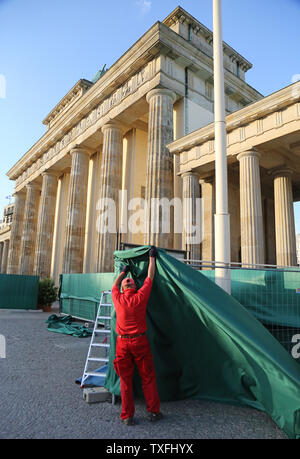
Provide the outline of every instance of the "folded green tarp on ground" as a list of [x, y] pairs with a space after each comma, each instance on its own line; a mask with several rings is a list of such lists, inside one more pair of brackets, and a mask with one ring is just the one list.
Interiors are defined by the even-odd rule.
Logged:
[[65, 334], [72, 335], [78, 337], [87, 337], [92, 335], [92, 330], [84, 326], [77, 324], [73, 322], [73, 318], [69, 315], [60, 317], [54, 314], [51, 314], [45, 323], [48, 323], [47, 330], [50, 331]]
[[[210, 400], [250, 406], [268, 413], [280, 428], [291, 438], [300, 438], [300, 366], [255, 317], [234, 299], [206, 277], [172, 257], [160, 249], [156, 263], [156, 273], [147, 309], [147, 333], [152, 349], [157, 375], [158, 390], [162, 401], [190, 398]], [[137, 285], [141, 286], [147, 274], [149, 246], [143, 246], [132, 250], [115, 252], [115, 274], [119, 273], [123, 265], [128, 264]], [[105, 386], [111, 393], [120, 395], [119, 379], [113, 368], [116, 340], [115, 326], [116, 318], [114, 309], [112, 315], [112, 330], [109, 363]], [[135, 374], [135, 394], [141, 394], [139, 377]]]

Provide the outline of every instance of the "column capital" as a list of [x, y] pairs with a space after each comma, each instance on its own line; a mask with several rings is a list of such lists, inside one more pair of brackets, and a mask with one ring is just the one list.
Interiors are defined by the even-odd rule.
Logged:
[[25, 185], [26, 189], [32, 188], [30, 189], [36, 190], [40, 190], [41, 188], [40, 184], [36, 182], [29, 182]]
[[44, 170], [41, 174], [41, 176], [52, 176], [57, 178], [57, 180], [62, 173], [61, 171], [57, 170], [46, 169], [48, 170]]
[[199, 181], [200, 175], [198, 172], [190, 170], [191, 171], [187, 171], [181, 174], [182, 179], [186, 177], [194, 177], [198, 179]]
[[275, 179], [279, 177], [290, 177], [292, 176], [294, 172], [290, 167], [286, 166], [281, 166], [283, 167], [276, 168], [269, 171], [269, 174]]
[[237, 157], [238, 161], [246, 157], [258, 157], [256, 158], [260, 159], [261, 155], [257, 150], [253, 149], [249, 150], [247, 150], [238, 154]]
[[14, 191], [12, 196], [15, 198], [17, 197], [15, 196], [21, 196], [26, 194], [26, 187], [24, 186], [23, 188], [18, 191]]
[[146, 99], [149, 104], [151, 98], [157, 95], [165, 95], [170, 97], [171, 98], [172, 98], [173, 103], [175, 102], [176, 98], [176, 94], [172, 91], [166, 88], [156, 88], [152, 90], [151, 90], [147, 93], [146, 98]]
[[209, 184], [214, 184], [215, 180], [215, 176], [213, 174], [213, 176], [202, 178], [200, 178], [199, 183], [200, 185]]
[[71, 172], [71, 167], [67, 167], [61, 171], [61, 173], [60, 177], [61, 177], [65, 174], [70, 174]]
[[70, 154], [71, 156], [75, 153], [80, 153], [85, 154], [89, 156], [95, 151], [87, 147], [80, 145], [76, 145], [70, 150]]
[[110, 121], [104, 125], [103, 125], [101, 129], [103, 134], [107, 129], [112, 129], [120, 131], [122, 133], [123, 133], [123, 129], [122, 125], [112, 120]]

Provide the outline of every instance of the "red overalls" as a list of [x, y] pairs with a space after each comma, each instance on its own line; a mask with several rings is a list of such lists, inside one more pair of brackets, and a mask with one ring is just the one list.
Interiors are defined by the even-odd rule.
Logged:
[[[117, 334], [122, 336], [127, 335], [131, 337], [117, 337], [116, 350], [116, 357], [114, 361], [114, 368], [120, 379], [122, 404], [121, 419], [126, 419], [134, 415], [134, 405], [132, 381], [134, 370], [134, 362], [136, 363], [142, 382], [142, 387], [148, 411], [157, 414], [160, 408], [160, 402], [156, 382], [156, 376], [150, 346], [146, 334], [146, 309], [152, 286], [152, 281], [148, 276], [142, 287], [137, 292], [133, 289], [126, 289], [122, 294], [117, 286], [112, 288], [112, 295], [117, 317], [116, 330]], [[135, 336], [142, 334], [144, 336]]]

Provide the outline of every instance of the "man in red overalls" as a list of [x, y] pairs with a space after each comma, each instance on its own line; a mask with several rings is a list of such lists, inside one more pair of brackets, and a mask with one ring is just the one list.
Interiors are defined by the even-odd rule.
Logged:
[[[127, 425], [135, 425], [133, 418], [135, 409], [134, 404], [132, 382], [135, 362], [142, 380], [142, 386], [147, 408], [149, 420], [156, 421], [162, 418], [160, 411], [160, 401], [157, 389], [156, 380], [156, 376], [150, 346], [146, 334], [146, 312], [147, 304], [150, 294], [155, 273], [155, 258], [157, 255], [157, 250], [153, 245], [149, 252], [149, 261], [148, 276], [144, 282], [143, 286], [137, 291], [133, 278], [125, 278], [122, 282], [129, 270], [129, 266], [125, 266], [120, 274], [114, 282], [112, 288], [112, 297], [117, 316], [116, 331], [118, 335], [116, 346], [116, 357], [114, 361], [114, 366], [116, 373], [120, 376], [120, 381], [122, 404], [122, 409], [120, 417], [123, 423]], [[122, 280], [121, 285], [123, 293], [120, 292], [119, 285]]]

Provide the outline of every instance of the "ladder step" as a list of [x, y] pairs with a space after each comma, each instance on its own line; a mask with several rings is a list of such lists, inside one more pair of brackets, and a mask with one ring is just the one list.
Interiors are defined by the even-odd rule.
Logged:
[[106, 375], [106, 373], [96, 372], [87, 372], [84, 374], [90, 376], [105, 377]]
[[106, 348], [110, 347], [110, 344], [102, 343], [92, 343], [91, 346], [96, 347], [106, 347]]
[[[102, 362], [109, 362], [109, 358], [104, 357], [100, 358], [101, 357], [97, 358], [97, 361]], [[87, 360], [90, 359], [89, 357]]]
[[[99, 377], [106, 377], [106, 373], [98, 371], [87, 371], [88, 366], [90, 362], [100, 362], [103, 364], [110, 362], [108, 357], [90, 357], [91, 352], [93, 348], [99, 347], [109, 349], [111, 344], [104, 343], [111, 332], [110, 326], [112, 322], [106, 322], [112, 320], [111, 315], [111, 308], [113, 305], [109, 297], [105, 296], [112, 293], [109, 291], [102, 291], [101, 297], [97, 312], [96, 319], [94, 323], [93, 333], [90, 344], [84, 368], [82, 380], [81, 387], [84, 387], [84, 383], [86, 379], [90, 376]], [[103, 343], [95, 343], [93, 342], [98, 334], [102, 334], [102, 338], [105, 338]], [[101, 307], [110, 307], [106, 310], [101, 310]], [[107, 350], [104, 354], [107, 356]], [[105, 328], [97, 328], [101, 326]], [[101, 314], [107, 314], [105, 315], [99, 315]]]
[[90, 357], [89, 356], [88, 361], [99, 361], [99, 362], [104, 360], [102, 358]]

